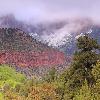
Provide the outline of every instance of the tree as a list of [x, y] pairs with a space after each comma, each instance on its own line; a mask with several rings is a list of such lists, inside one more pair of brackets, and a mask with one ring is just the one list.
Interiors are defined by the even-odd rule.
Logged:
[[100, 63], [99, 60], [95, 66], [93, 66], [92, 73], [96, 81], [98, 81], [99, 80], [100, 82]]
[[79, 92], [75, 95], [74, 100], [100, 100], [100, 62], [96, 62], [98, 63], [94, 66], [93, 65], [92, 73], [95, 80], [96, 81], [92, 88], [89, 87], [87, 83], [87, 80], [85, 80], [85, 81], [81, 88]]
[[[93, 76], [92, 74], [93, 64], [94, 66], [99, 58], [97, 51], [99, 48], [99, 43], [98, 45], [97, 41], [90, 37], [88, 36], [90, 35], [86, 34], [85, 35], [78, 38], [77, 43], [77, 50], [74, 55], [73, 57], [73, 61], [69, 69], [69, 74], [67, 73], [65, 74], [63, 84], [64, 90], [63, 88], [62, 96], [61, 100], [63, 100], [65, 97], [66, 93], [69, 93], [65, 91], [68, 90], [69, 90], [70, 94], [73, 94], [71, 95], [70, 95], [69, 100], [74, 98], [74, 96], [76, 93], [77, 92], [78, 92], [84, 83], [85, 79], [87, 82], [88, 86], [92, 86], [92, 85], [95, 81]], [[67, 84], [67, 88], [66, 86]], [[68, 95], [67, 96], [68, 98]]]
[[86, 34], [85, 35], [78, 38], [77, 43], [77, 49], [78, 49], [74, 55], [74, 60], [73, 58], [74, 62], [73, 60], [74, 73], [78, 70], [80, 69], [83, 70], [84, 74], [83, 72], [84, 79], [86, 79], [88, 83], [88, 85], [92, 83], [93, 83], [94, 80], [93, 79], [92, 73], [91, 72], [94, 64], [95, 65], [97, 61], [98, 59], [99, 61], [99, 56], [97, 52], [97, 51], [99, 48], [99, 43], [98, 45], [97, 41], [90, 37], [88, 36], [90, 35]]
[[100, 100], [100, 62], [98, 61], [96, 65], [96, 66], [93, 67], [92, 72], [93, 75], [96, 82], [92, 89], [92, 91], [96, 99], [94, 100]]
[[97, 100], [95, 99], [94, 98], [94, 97], [91, 91], [91, 90], [88, 85], [87, 81], [85, 79], [84, 83], [79, 91], [75, 96], [73, 100]]

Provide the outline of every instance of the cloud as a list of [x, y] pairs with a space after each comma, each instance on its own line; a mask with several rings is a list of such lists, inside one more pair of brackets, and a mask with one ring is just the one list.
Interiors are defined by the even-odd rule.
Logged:
[[80, 35], [80, 33], [84, 28], [84, 31], [89, 33], [92, 31], [88, 29], [90, 29], [89, 26], [90, 25], [92, 24], [90, 21], [85, 19], [86, 20], [75, 20], [67, 22], [64, 26], [65, 27], [63, 27], [59, 29], [55, 30], [54, 29], [52, 33], [48, 35], [49, 34], [45, 33], [41, 36], [42, 40], [46, 41], [49, 45], [56, 46], [56, 47], [59, 46], [66, 44], [67, 44], [67, 45], [71, 43], [72, 39], [76, 37], [77, 39]]
[[[45, 34], [43, 34], [41, 38], [45, 41], [50, 43], [49, 44], [49, 45], [58, 46], [63, 44], [67, 42], [70, 42], [72, 37], [71, 33], [76, 33], [80, 31], [81, 29], [85, 27], [85, 25], [88, 25], [91, 21], [88, 24], [88, 20], [83, 20], [85, 18], [83, 17], [95, 20], [96, 22], [100, 22], [100, 0], [0, 0], [0, 16], [10, 14], [14, 14], [15, 17], [19, 20], [23, 21], [27, 21], [31, 23], [37, 22], [54, 21], [59, 22], [57, 21], [66, 19], [67, 20], [66, 22], [70, 21], [69, 22], [69, 24], [67, 24], [62, 28], [55, 31], [54, 29], [54, 34], [49, 34], [51, 35]], [[83, 22], [81, 22], [78, 20], [75, 21], [76, 18], [81, 19], [82, 17]], [[76, 22], [71, 21], [73, 20]]]
[[34, 21], [38, 21], [36, 22], [43, 21], [50, 21], [60, 19], [72, 18], [81, 17], [89, 17], [95, 19], [100, 20], [100, 5], [99, 7], [100, 3], [100, 0], [0, 0], [0, 15], [11, 14], [11, 13], [15, 15], [16, 18], [20, 20], [31, 21], [31, 22]]

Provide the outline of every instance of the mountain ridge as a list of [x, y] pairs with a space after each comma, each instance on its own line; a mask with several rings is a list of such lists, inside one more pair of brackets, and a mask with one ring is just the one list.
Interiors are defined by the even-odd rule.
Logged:
[[[82, 18], [84, 19], [78, 18], [71, 20], [67, 20], [66, 18], [66, 20], [50, 22], [38, 23], [37, 24], [33, 22], [33, 24], [28, 24], [30, 23], [20, 21], [16, 19], [13, 15], [9, 15], [7, 16], [3, 16], [2, 19], [1, 17], [2, 21], [0, 20], [1, 23], [0, 26], [5, 27], [9, 27], [22, 29], [23, 30], [31, 36], [37, 40], [40, 41], [45, 44], [49, 44], [48, 45], [58, 49], [64, 52], [69, 55], [70, 53], [70, 55], [74, 53], [76, 46], [75, 47], [76, 37], [78, 36], [82, 33], [86, 33], [90, 30], [92, 30], [91, 35], [91, 36], [100, 41], [100, 32], [99, 33], [100, 29], [100, 25], [94, 21], [88, 18]], [[98, 35], [99, 37], [97, 37]]]

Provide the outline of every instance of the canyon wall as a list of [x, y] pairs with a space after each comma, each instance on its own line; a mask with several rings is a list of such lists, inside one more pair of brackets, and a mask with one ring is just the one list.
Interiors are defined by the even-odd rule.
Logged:
[[6, 64], [13, 65], [21, 67], [31, 67], [46, 66], [50, 66], [61, 65], [65, 63], [66, 62], [66, 58], [64, 54], [64, 53], [53, 50], [49, 50], [51, 51], [36, 52], [31, 52], [33, 51], [29, 52], [24, 52], [26, 51], [20, 52], [14, 52], [16, 51], [11, 52], [7, 52], [1, 51], [0, 54], [0, 64]]

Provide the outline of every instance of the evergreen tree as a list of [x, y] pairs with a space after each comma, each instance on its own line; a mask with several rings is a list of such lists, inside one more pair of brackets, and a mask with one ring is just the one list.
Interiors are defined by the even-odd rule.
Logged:
[[99, 61], [99, 57], [97, 51], [99, 48], [99, 43], [98, 45], [97, 41], [90, 37], [88, 36], [90, 35], [86, 34], [85, 35], [78, 38], [77, 43], [77, 47], [78, 49], [74, 55], [73, 64], [72, 63], [74, 74], [76, 73], [77, 74], [81, 72], [82, 72], [82, 78], [86, 79], [88, 83], [88, 85], [93, 83], [94, 82], [93, 77], [91, 72], [93, 67], [93, 65], [95, 65], [97, 61], [98, 59]]
[[95, 99], [94, 98], [94, 97], [91, 91], [91, 87], [90, 89], [89, 87], [86, 80], [85, 79], [84, 83], [79, 91], [75, 96], [73, 100], [97, 100]]
[[93, 100], [100, 100], [100, 62], [97, 62], [96, 66], [93, 67], [92, 72], [92, 73], [94, 77], [96, 82], [92, 89], [92, 91], [94, 95], [95, 98], [97, 98]]
[[[90, 37], [88, 36], [90, 35], [86, 34], [85, 35], [78, 38], [77, 43], [77, 50], [74, 55], [73, 57], [73, 61], [69, 69], [69, 72], [65, 74], [63, 79], [64, 79], [63, 83], [64, 91], [62, 92], [62, 96], [61, 100], [64, 100], [66, 93], [67, 93], [66, 90], [68, 91], [69, 89], [70, 94], [73, 94], [71, 95], [70, 95], [69, 100], [71, 99], [71, 100], [75, 97], [74, 96], [80, 89], [84, 83], [85, 79], [86, 80], [89, 87], [92, 86], [92, 85], [95, 81], [94, 76], [93, 78], [92, 71], [93, 65], [95, 65], [97, 61], [98, 59], [99, 61], [99, 56], [98, 52], [97, 52], [99, 48], [99, 43], [98, 45], [97, 41]], [[67, 84], [67, 88], [66, 86]], [[68, 95], [67, 96], [68, 98]]]

